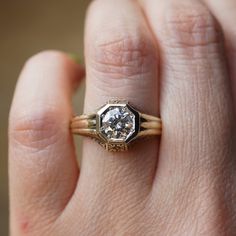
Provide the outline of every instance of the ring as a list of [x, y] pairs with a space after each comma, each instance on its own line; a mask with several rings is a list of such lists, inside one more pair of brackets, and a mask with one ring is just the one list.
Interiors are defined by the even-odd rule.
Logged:
[[153, 116], [141, 113], [135, 109], [125, 100], [114, 99], [109, 101], [95, 112], [91, 114], [85, 115], [76, 116], [72, 118], [71, 125], [71, 129], [72, 133], [84, 136], [93, 138], [103, 147], [107, 150], [113, 152], [124, 151], [128, 150], [128, 146], [135, 140], [143, 137], [161, 135], [162, 127], [162, 123], [160, 118]]

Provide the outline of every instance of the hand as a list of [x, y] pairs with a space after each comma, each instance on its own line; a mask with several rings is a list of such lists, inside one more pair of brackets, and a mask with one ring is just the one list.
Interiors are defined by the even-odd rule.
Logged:
[[92, 3], [87, 18], [85, 43], [86, 65], [86, 82], [85, 113], [93, 111], [112, 97], [126, 98], [139, 110], [149, 114], [161, 116], [163, 121], [163, 132], [161, 139], [155, 138], [140, 141], [127, 152], [121, 153], [108, 153], [92, 140], [84, 138], [82, 165], [79, 170], [76, 160], [75, 150], [71, 133], [68, 127], [72, 115], [71, 96], [83, 76], [83, 68], [76, 64], [63, 53], [49, 51], [38, 54], [27, 62], [20, 76], [13, 101], [10, 117], [9, 142], [11, 235], [100, 236], [124, 235], [129, 236], [176, 236], [205, 235], [209, 236], [236, 235], [236, 203], [235, 128], [235, 104], [231, 95], [236, 79], [236, 38], [235, 34], [236, 4], [234, 0], [208, 0], [204, 1], [188, 0], [147, 0], [138, 2], [133, 0], [97, 0]]

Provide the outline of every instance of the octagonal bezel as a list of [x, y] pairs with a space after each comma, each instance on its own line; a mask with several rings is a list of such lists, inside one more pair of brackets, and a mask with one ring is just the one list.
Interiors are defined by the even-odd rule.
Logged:
[[[102, 140], [106, 143], [123, 143], [125, 142], [127, 144], [136, 138], [140, 128], [140, 117], [139, 112], [136, 111], [133, 107], [126, 103], [109, 103], [105, 105], [100, 109], [99, 110], [96, 115], [97, 125], [96, 130], [97, 128], [97, 132]], [[111, 107], [127, 107], [133, 114], [135, 118], [135, 129], [133, 133], [125, 140], [110, 140], [101, 132], [102, 122], [102, 115], [106, 113], [110, 108]]]

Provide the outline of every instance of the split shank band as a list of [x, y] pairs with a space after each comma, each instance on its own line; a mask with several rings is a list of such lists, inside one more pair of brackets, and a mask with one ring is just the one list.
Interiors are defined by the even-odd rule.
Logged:
[[98, 142], [102, 146], [107, 150], [115, 152], [120, 151], [126, 151], [131, 143], [135, 140], [143, 137], [161, 135], [162, 127], [162, 123], [160, 118], [142, 113], [133, 108], [128, 102], [124, 100], [120, 100], [116, 99], [110, 101], [95, 112], [91, 114], [86, 115], [82, 115], [73, 117], [71, 123], [71, 127], [72, 133], [92, 138]]

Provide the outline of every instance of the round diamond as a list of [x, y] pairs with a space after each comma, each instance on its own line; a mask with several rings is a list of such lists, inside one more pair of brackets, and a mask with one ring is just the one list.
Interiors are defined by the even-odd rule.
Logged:
[[102, 114], [101, 119], [101, 131], [104, 136], [109, 140], [116, 141], [124, 141], [128, 139], [135, 131], [135, 115], [129, 110], [127, 106], [112, 106]]

